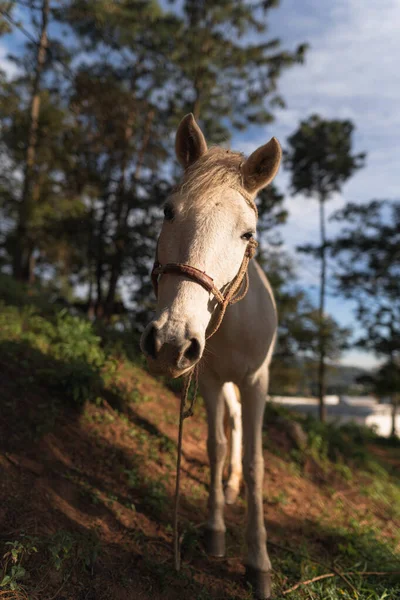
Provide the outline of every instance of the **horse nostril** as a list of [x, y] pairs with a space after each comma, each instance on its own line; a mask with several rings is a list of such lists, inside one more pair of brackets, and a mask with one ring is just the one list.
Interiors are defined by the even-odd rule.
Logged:
[[144, 335], [142, 342], [142, 348], [145, 354], [156, 360], [157, 355], [156, 338], [156, 329], [153, 324]]
[[199, 359], [201, 354], [201, 345], [198, 339], [194, 337], [190, 339], [190, 344], [186, 350], [184, 352], [184, 357], [191, 362], [193, 362]]

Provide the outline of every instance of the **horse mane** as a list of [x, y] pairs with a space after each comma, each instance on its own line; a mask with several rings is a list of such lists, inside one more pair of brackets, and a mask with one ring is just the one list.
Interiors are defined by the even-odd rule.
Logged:
[[209, 200], [211, 194], [221, 187], [231, 187], [239, 190], [243, 189], [242, 178], [240, 168], [245, 158], [242, 153], [235, 152], [218, 147], [212, 147], [192, 165], [186, 170], [182, 181], [174, 189], [174, 193], [178, 193], [186, 197], [196, 198], [196, 203], [205, 198]]

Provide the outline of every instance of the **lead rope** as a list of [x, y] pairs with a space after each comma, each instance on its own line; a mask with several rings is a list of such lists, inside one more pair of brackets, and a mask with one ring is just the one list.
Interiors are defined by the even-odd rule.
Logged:
[[[181, 395], [178, 437], [176, 472], [176, 481], [174, 503], [173, 536], [174, 558], [175, 571], [180, 572], [181, 560], [178, 522], [180, 491], [180, 477], [182, 452], [183, 424], [185, 419], [193, 415], [193, 410], [198, 388], [198, 381], [199, 367], [197, 363], [194, 368], [185, 376], [185, 380]], [[220, 326], [228, 306], [237, 302], [244, 298], [247, 293], [249, 285], [248, 273], [247, 270], [249, 262], [254, 255], [258, 244], [253, 237], [249, 242], [240, 268], [238, 273], [228, 288], [224, 296], [224, 300], [220, 305], [220, 311], [216, 321], [206, 336], [206, 341], [216, 333]], [[192, 397], [189, 408], [185, 410], [193, 375], [195, 384]], [[241, 293], [239, 292], [244, 280], [244, 288]]]
[[[181, 396], [178, 441], [177, 453], [176, 476], [175, 496], [174, 505], [173, 539], [174, 553], [174, 558], [175, 570], [179, 573], [181, 562], [178, 523], [179, 504], [180, 492], [180, 480], [182, 449], [183, 425], [185, 418], [193, 415], [193, 408], [197, 393], [198, 383], [198, 366], [196, 365], [185, 378], [185, 381]], [[195, 378], [195, 384], [192, 398], [189, 409], [185, 411], [186, 403], [188, 399], [190, 386], [194, 374]]]

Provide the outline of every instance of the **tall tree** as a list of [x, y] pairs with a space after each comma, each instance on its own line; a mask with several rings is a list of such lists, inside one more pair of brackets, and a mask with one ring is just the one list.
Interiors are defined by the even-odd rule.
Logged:
[[[293, 260], [280, 248], [263, 251], [260, 257], [260, 262], [272, 285], [278, 308], [278, 336], [271, 368], [271, 393], [296, 393], [304, 394], [315, 393], [316, 385], [316, 367], [319, 355], [319, 314], [305, 291], [300, 287]], [[340, 327], [332, 317], [326, 317], [324, 327], [324, 341], [326, 352], [326, 357], [330, 363], [336, 362], [342, 351], [346, 347], [350, 333], [348, 329]]]
[[79, 69], [75, 80], [71, 103], [78, 126], [86, 133], [77, 151], [80, 166], [87, 176], [86, 185], [93, 191], [97, 188], [97, 197], [93, 205], [93, 222], [88, 270], [90, 281], [95, 278], [95, 285], [88, 288], [95, 291], [95, 311], [98, 317], [111, 317], [116, 296], [118, 283], [128, 264], [131, 275], [138, 274], [132, 259], [146, 245], [143, 238], [136, 248], [138, 230], [145, 236], [143, 224], [146, 220], [145, 214], [161, 201], [160, 197], [150, 198], [149, 190], [154, 189], [159, 178], [160, 161], [166, 158], [164, 143], [170, 132], [168, 122], [157, 102], [168, 80], [168, 72], [159, 65], [169, 61], [158, 41], [157, 33], [161, 12], [156, 2], [146, 3], [125, 0], [117, 4], [106, 2], [83, 2], [76, 0], [68, 3], [57, 15], [61, 22], [69, 24], [84, 52], [93, 54], [94, 60], [90, 66], [82, 65]]
[[31, 281], [33, 276], [32, 258], [34, 246], [30, 237], [29, 228], [33, 205], [37, 199], [36, 189], [34, 185], [35, 175], [35, 163], [40, 107], [40, 88], [43, 70], [46, 58], [48, 39], [47, 35], [50, 6], [49, 0], [42, 0], [40, 33], [37, 45], [37, 52], [29, 110], [29, 118], [23, 186], [18, 215], [17, 236], [17, 242], [15, 249], [13, 271], [16, 278], [25, 281]]
[[[114, 127], [103, 139], [114, 140], [113, 148], [126, 148], [116, 157], [109, 178], [112, 184], [101, 202], [104, 207], [97, 234], [98, 246], [96, 275], [98, 302], [103, 307], [96, 311], [110, 317], [119, 279], [124, 273], [134, 250], [132, 244], [137, 237], [134, 231], [145, 237], [144, 209], [152, 215], [163, 194], [153, 199], [148, 193], [155, 189], [165, 189], [162, 172], [163, 162], [172, 166], [173, 157], [167, 154], [172, 147], [169, 141], [171, 133], [183, 113], [193, 109], [207, 125], [209, 136], [213, 142], [229, 139], [230, 129], [220, 121], [226, 116], [234, 126], [271, 120], [273, 106], [281, 101], [276, 92], [277, 81], [282, 70], [303, 59], [305, 48], [304, 44], [292, 53], [284, 51], [277, 40], [257, 45], [233, 41], [232, 31], [242, 35], [253, 30], [265, 31], [265, 16], [258, 4], [227, 1], [217, 4], [208, 1], [183, 3], [183, 13], [178, 9], [163, 13], [154, 2], [147, 4], [125, 0], [115, 5], [105, 2], [87, 2], [72, 0], [60, 14], [60, 19], [69, 23], [87, 51], [97, 52], [89, 77], [93, 83], [97, 76], [100, 82], [108, 68], [107, 96], [118, 84], [124, 101], [119, 108], [131, 106], [130, 114], [126, 116], [124, 128]], [[89, 118], [94, 110], [93, 103], [87, 111], [88, 122], [101, 132], [102, 123]], [[110, 109], [105, 117], [111, 123], [116, 109]], [[119, 139], [125, 139], [123, 145], [115, 140], [115, 132], [120, 132]], [[141, 243], [136, 250], [136, 254], [148, 245]], [[98, 93], [93, 101], [101, 102]], [[116, 95], [113, 105], [119, 105]], [[239, 101], [239, 88], [243, 97]], [[103, 230], [108, 232], [104, 240]], [[232, 106], [233, 93], [236, 100]], [[166, 176], [172, 184], [174, 179]]]
[[[98, 316], [110, 318], [115, 300], [124, 282], [135, 290], [135, 305], [148, 302], [144, 295], [148, 291], [149, 279], [146, 275], [154, 249], [156, 221], [162, 201], [175, 182], [171, 139], [178, 120], [191, 109], [199, 114], [211, 142], [227, 142], [233, 129], [272, 121], [275, 107], [284, 105], [276, 87], [283, 70], [303, 60], [306, 48], [304, 44], [288, 52], [277, 39], [266, 39], [269, 10], [279, 2], [189, 0], [182, 3], [135, 0], [68, 0], [63, 3], [40, 0], [23, 2], [27, 22], [35, 13], [37, 36], [18, 59], [22, 75], [4, 85], [6, 93], [0, 104], [1, 116], [0, 149], [12, 166], [0, 174], [0, 197], [6, 202], [8, 219], [15, 222], [14, 235], [7, 234], [6, 246], [14, 255], [14, 272], [18, 277], [31, 278], [34, 257], [37, 269], [63, 281], [63, 290], [77, 283], [86, 283], [89, 290], [89, 304], [96, 307]], [[285, 218], [281, 196], [271, 190], [259, 200], [266, 229]], [[45, 16], [59, 24], [52, 29], [49, 42]], [[17, 175], [23, 171], [23, 186]]]
[[184, 0], [182, 8], [182, 23], [175, 29], [172, 54], [176, 68], [173, 73], [178, 94], [176, 105], [179, 116], [191, 111], [200, 122], [208, 140], [217, 143], [230, 139], [229, 123], [240, 130], [252, 125], [272, 122], [274, 109], [286, 105], [277, 88], [279, 78], [284, 70], [304, 61], [307, 45], [302, 43], [293, 51], [285, 50], [277, 38], [266, 39], [269, 11], [279, 6], [279, 0], [268, 2], [228, 0], [217, 2], [213, 0]]
[[[0, 110], [0, 157], [7, 169], [2, 169], [0, 189], [0, 206], [4, 217], [2, 246], [5, 259], [10, 258], [15, 270], [22, 269], [22, 278], [32, 280], [34, 273], [51, 274], [53, 282], [61, 279], [64, 292], [69, 270], [74, 270], [73, 264], [78, 255], [76, 226], [80, 227], [85, 213], [84, 199], [73, 193], [74, 188], [69, 177], [73, 171], [75, 146], [71, 137], [73, 126], [68, 109], [68, 97], [65, 74], [70, 77], [68, 52], [55, 40], [47, 41], [44, 62], [41, 66], [40, 81], [38, 85], [36, 69], [38, 62], [39, 36], [40, 31], [48, 39], [47, 26], [43, 27], [43, 10], [47, 10], [43, 3], [24, 2], [24, 17], [19, 21], [12, 19], [14, 27], [27, 39], [23, 53], [10, 57], [16, 63], [17, 73], [8, 81], [6, 77], [1, 81]], [[35, 30], [39, 32], [36, 40], [31, 32]], [[34, 143], [30, 144], [33, 131]], [[32, 96], [33, 88], [38, 92]], [[27, 155], [30, 159], [27, 167]]]
[[326, 409], [324, 401], [325, 389], [325, 364], [326, 354], [325, 315], [327, 238], [326, 233], [325, 210], [326, 203], [335, 193], [340, 192], [343, 185], [357, 170], [363, 166], [365, 157], [364, 153], [352, 154], [352, 137], [354, 126], [349, 120], [325, 120], [317, 115], [313, 115], [306, 120], [301, 122], [299, 128], [288, 140], [288, 149], [285, 155], [285, 164], [290, 172], [291, 180], [291, 189], [293, 194], [303, 194], [308, 197], [315, 198], [319, 203], [320, 229], [320, 245], [307, 245], [301, 249], [318, 257], [321, 263], [320, 282], [319, 315], [319, 351], [318, 390], [320, 406], [319, 414], [322, 421], [326, 419]]
[[343, 224], [343, 229], [332, 243], [332, 252], [337, 261], [336, 279], [340, 293], [356, 302], [356, 317], [362, 328], [362, 332], [355, 341], [357, 346], [373, 352], [379, 357], [385, 357], [385, 366], [377, 380], [381, 388], [386, 378], [389, 386], [395, 412], [399, 393], [398, 364], [400, 357], [400, 201], [374, 200], [366, 204], [358, 205], [349, 202], [344, 208], [333, 215], [334, 220]]

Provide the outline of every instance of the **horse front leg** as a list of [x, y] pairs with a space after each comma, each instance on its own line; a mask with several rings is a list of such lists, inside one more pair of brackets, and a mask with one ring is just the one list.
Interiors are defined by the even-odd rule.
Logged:
[[210, 487], [208, 505], [209, 514], [205, 533], [206, 551], [210, 556], [225, 556], [225, 536], [224, 507], [225, 501], [222, 480], [223, 471], [227, 449], [227, 442], [223, 425], [225, 407], [223, 385], [211, 377], [201, 381], [200, 389], [206, 405], [208, 424], [208, 434], [207, 445], [210, 467]]
[[246, 564], [246, 579], [252, 586], [256, 598], [264, 600], [271, 597], [271, 579], [270, 575], [271, 565], [266, 546], [266, 531], [264, 523], [263, 496], [264, 463], [262, 447], [262, 434], [263, 418], [268, 385], [268, 371], [266, 370], [257, 380], [241, 387], [244, 448], [243, 465], [244, 477], [247, 488], [247, 498], [248, 508], [246, 538], [248, 549]]

